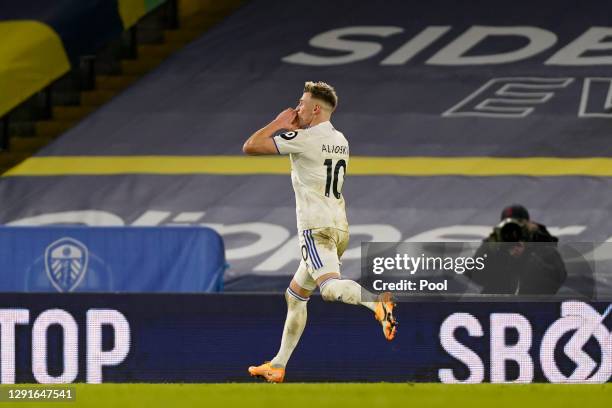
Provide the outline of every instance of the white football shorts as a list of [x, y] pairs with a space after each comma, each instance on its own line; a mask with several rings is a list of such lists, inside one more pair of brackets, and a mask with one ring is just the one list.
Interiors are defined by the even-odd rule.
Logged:
[[311, 291], [316, 289], [316, 280], [325, 274], [335, 272], [340, 273], [340, 268], [341, 264], [340, 259], [347, 247], [349, 242], [349, 232], [333, 228], [328, 227], [305, 230], [300, 230], [298, 234], [300, 249], [302, 259], [298, 268], [294, 276], [295, 281], [303, 288]]

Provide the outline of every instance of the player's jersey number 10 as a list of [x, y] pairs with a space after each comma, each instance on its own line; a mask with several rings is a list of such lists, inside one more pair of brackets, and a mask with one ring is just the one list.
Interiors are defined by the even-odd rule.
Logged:
[[[325, 192], [325, 197], [330, 197], [330, 190], [336, 199], [341, 199], [341, 192], [344, 180], [344, 176], [346, 172], [346, 163], [344, 159], [341, 159], [336, 162], [334, 167], [334, 161], [331, 159], [326, 159], [324, 162], [327, 172]], [[342, 172], [339, 171], [342, 169]]]

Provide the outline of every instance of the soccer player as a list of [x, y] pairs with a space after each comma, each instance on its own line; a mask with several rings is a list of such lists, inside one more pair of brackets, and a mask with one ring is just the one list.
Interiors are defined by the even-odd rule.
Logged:
[[279, 352], [271, 361], [258, 366], [251, 366], [248, 370], [252, 376], [262, 377], [269, 382], [283, 382], [285, 374], [285, 367], [302, 334], [307, 318], [307, 302], [311, 294], [318, 286], [324, 300], [364, 306], [373, 311], [376, 319], [381, 323], [384, 335], [389, 341], [395, 337], [397, 324], [393, 315], [394, 303], [389, 292], [377, 296], [367, 291], [354, 281], [340, 278], [340, 259], [348, 245], [349, 235], [342, 188], [349, 160], [349, 145], [344, 135], [333, 127], [329, 119], [336, 108], [338, 99], [334, 88], [323, 82], [306, 82], [303, 94], [296, 109], [289, 108], [283, 111], [270, 123], [250, 136], [243, 146], [243, 152], [249, 155], [290, 155], [291, 175], [296, 201], [298, 236], [302, 260], [285, 294], [288, 309]]

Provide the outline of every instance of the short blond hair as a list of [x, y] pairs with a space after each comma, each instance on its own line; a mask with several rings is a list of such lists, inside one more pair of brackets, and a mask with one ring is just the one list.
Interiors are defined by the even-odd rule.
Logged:
[[320, 81], [316, 82], [309, 81], [305, 82], [304, 93], [309, 92], [312, 96], [312, 97], [323, 101], [330, 105], [333, 111], [336, 107], [338, 103], [338, 98], [335, 89], [330, 85], [324, 82]]

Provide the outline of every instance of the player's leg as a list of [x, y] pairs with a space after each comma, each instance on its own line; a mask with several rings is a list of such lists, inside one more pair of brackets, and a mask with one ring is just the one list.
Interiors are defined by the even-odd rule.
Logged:
[[287, 314], [282, 336], [281, 344], [278, 352], [271, 362], [272, 366], [276, 368], [284, 368], [286, 365], [293, 351], [297, 345], [305, 327], [307, 319], [307, 303], [312, 291], [304, 288], [294, 278], [291, 282], [289, 287], [286, 292], [285, 296], [287, 303]]
[[334, 301], [357, 305], [361, 305], [375, 312], [377, 300], [377, 296], [364, 289], [355, 281], [347, 279], [341, 279], [340, 273], [336, 272], [329, 272], [318, 277], [316, 281], [322, 296], [325, 301]]
[[287, 314], [283, 331], [280, 348], [276, 356], [270, 362], [266, 362], [262, 365], [249, 367], [249, 373], [254, 376], [262, 377], [269, 382], [283, 382], [285, 373], [285, 367], [293, 351], [297, 345], [304, 329], [307, 319], [307, 302], [312, 292], [316, 288], [316, 284], [308, 272], [306, 263], [301, 262], [299, 267], [286, 292], [285, 297], [287, 305]]
[[305, 247], [307, 256], [304, 260], [311, 265], [312, 276], [320, 290], [323, 299], [327, 301], [337, 301], [349, 304], [361, 305], [366, 307], [374, 312], [376, 308], [377, 296], [364, 289], [354, 281], [346, 279], [341, 279], [340, 270], [341, 263], [340, 259], [348, 244], [349, 236], [347, 232], [331, 228], [322, 228], [303, 231]]
[[349, 304], [364, 306], [373, 311], [377, 320], [381, 323], [385, 337], [389, 340], [394, 339], [397, 328], [397, 323], [393, 315], [394, 303], [390, 293], [384, 293], [378, 296], [370, 292], [354, 281], [347, 279], [341, 279], [340, 270], [340, 258], [348, 245], [348, 232], [327, 228], [308, 231], [306, 235], [309, 252], [313, 265], [318, 269], [313, 269], [312, 274], [324, 300], [329, 301], [337, 301]]

